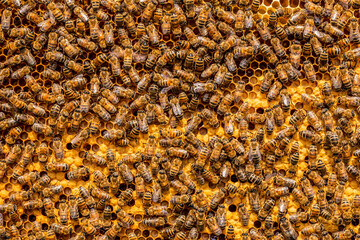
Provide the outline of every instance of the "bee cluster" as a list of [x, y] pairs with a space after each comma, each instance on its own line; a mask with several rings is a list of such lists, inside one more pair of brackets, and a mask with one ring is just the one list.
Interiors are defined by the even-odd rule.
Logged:
[[[1, 25], [0, 32], [0, 131], [0, 184], [8, 194], [0, 200], [0, 239], [13, 239], [161, 239], [359, 239], [360, 195], [351, 193], [358, 188], [360, 179], [360, 129], [357, 125], [357, 116], [360, 112], [360, 79], [355, 67], [360, 56], [359, 0], [340, 0], [274, 1], [271, 8], [268, 0], [262, 4], [260, 0], [183, 0], [92, 0], [88, 1], [0, 0]], [[76, 163], [77, 158], [83, 161], [80, 165]]]

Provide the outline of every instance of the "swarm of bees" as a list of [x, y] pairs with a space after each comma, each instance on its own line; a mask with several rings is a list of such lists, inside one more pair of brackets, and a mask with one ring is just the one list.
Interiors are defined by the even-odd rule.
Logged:
[[[357, 228], [360, 218], [360, 195], [345, 193], [360, 183], [360, 129], [357, 125], [357, 116], [360, 112], [360, 80], [356, 67], [360, 54], [359, 10], [360, 0], [304, 0], [297, 9], [285, 5], [266, 11], [260, 0], [183, 0], [91, 0], [87, 1], [17, 0], [0, 0], [0, 43], [3, 47], [0, 62], [0, 180], [18, 185], [21, 191], [10, 191], [8, 197], [0, 201], [0, 239], [65, 239], [80, 240], [87, 239], [110, 240], [126, 235], [128, 240], [143, 239], [137, 231], [139, 226], [158, 231], [157, 239], [193, 240], [202, 239], [274, 239], [278, 240], [309, 239], [360, 239]], [[67, 151], [79, 152], [84, 165], [78, 166], [69, 164]], [[100, 139], [106, 146], [105, 151], [89, 147], [92, 139]], [[247, 91], [252, 91], [267, 102], [265, 106], [249, 99]], [[301, 81], [312, 87], [313, 91], [297, 93]], [[66, 193], [64, 183], [76, 182], [77, 187]], [[248, 77], [256, 78], [259, 85], [253, 88]], [[135, 204], [141, 207], [142, 212], [132, 212]], [[254, 67], [262, 70], [261, 75], [254, 75]], [[27, 223], [22, 214], [34, 216]], [[299, 94], [298, 103], [293, 103], [294, 93]], [[142, 214], [140, 221], [135, 219], [134, 214]], [[36, 214], [41, 212], [44, 217], [36, 219]]]

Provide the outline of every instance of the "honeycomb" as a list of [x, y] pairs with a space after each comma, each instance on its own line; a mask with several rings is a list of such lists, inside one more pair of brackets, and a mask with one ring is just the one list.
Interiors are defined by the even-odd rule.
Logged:
[[1, 25], [0, 38], [0, 101], [1, 156], [0, 183], [0, 239], [178, 239], [359, 239], [358, 229], [360, 212], [358, 147], [360, 142], [357, 116], [360, 112], [360, 85], [357, 64], [360, 35], [358, 27], [359, 1], [269, 1], [182, 1], [148, 0], [38, 1], [0, 0]]

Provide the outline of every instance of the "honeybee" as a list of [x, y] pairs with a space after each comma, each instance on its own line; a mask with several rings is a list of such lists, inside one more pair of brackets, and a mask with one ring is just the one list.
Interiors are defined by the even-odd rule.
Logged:
[[85, 23], [87, 23], [89, 20], [89, 25], [91, 21], [90, 22], [91, 17], [89, 18], [86, 12], [86, 11], [79, 6], [77, 6], [75, 5], [73, 9], [72, 9], [74, 14]]
[[304, 207], [308, 206], [310, 203], [309, 199], [306, 196], [300, 189], [296, 188], [294, 188], [292, 192], [293, 195], [298, 202]]
[[351, 229], [344, 229], [346, 230], [335, 232], [331, 235], [335, 238], [333, 239], [344, 239], [353, 237], [355, 234], [355, 232]]
[[300, 64], [300, 58], [302, 50], [301, 45], [297, 42], [295, 40], [294, 44], [291, 45], [290, 50], [290, 54], [289, 59], [290, 57], [290, 63], [297, 69], [299, 68]]
[[278, 62], [278, 58], [277, 57], [270, 47], [268, 45], [264, 44], [263, 43], [260, 47], [260, 49], [261, 53], [265, 55], [266, 59], [272, 64], [276, 64]]
[[6, 32], [9, 31], [11, 22], [12, 12], [12, 8], [8, 7], [7, 7], [3, 10], [1, 20], [1, 29]]
[[64, 172], [68, 171], [70, 169], [70, 165], [63, 163], [48, 163], [45, 167], [45, 168], [47, 171]]
[[281, 42], [279, 38], [273, 37], [270, 41], [274, 49], [277, 56], [281, 57], [285, 56], [286, 53], [284, 48], [281, 44]]
[[47, 68], [41, 73], [44, 78], [56, 81], [58, 81], [62, 78], [62, 74], [60, 72], [53, 70], [49, 68]]
[[15, 71], [11, 74], [11, 78], [14, 79], [18, 79], [22, 78], [26, 75], [30, 74], [31, 70], [32, 69], [28, 66], [25, 66]]
[[325, 32], [331, 35], [331, 36], [338, 37], [342, 37], [344, 33], [343, 32], [343, 31], [336, 27], [330, 24], [331, 23], [324, 22], [321, 26], [324, 31]]
[[91, 162], [101, 166], [101, 165], [105, 165], [106, 164], [106, 160], [102, 157], [93, 153], [87, 152], [86, 152], [84, 156], [85, 159], [90, 161]]
[[50, 126], [43, 124], [38, 123], [34, 123], [32, 126], [32, 130], [35, 132], [44, 134], [46, 136], [51, 136], [53, 135], [53, 131]]
[[[10, 76], [12, 72], [13, 71], [9, 68], [4, 68], [0, 70], [0, 83], [4, 83], [2, 82], [6, 79], [5, 78], [11, 77]], [[32, 88], [31, 89], [32, 91]]]
[[270, 32], [266, 25], [265, 24], [262, 19], [258, 19], [256, 22], [255, 26], [261, 37], [264, 41], [270, 40], [271, 36]]
[[133, 190], [131, 189], [126, 189], [123, 193], [122, 191], [118, 198], [118, 205], [120, 206], [124, 206], [133, 199]]
[[38, 209], [43, 207], [43, 201], [39, 199], [37, 200], [31, 200], [23, 202], [23, 204], [22, 204], [24, 209], [28, 210], [33, 209]]
[[305, 195], [308, 199], [310, 201], [312, 201], [315, 195], [315, 192], [310, 182], [307, 178], [304, 177], [300, 179], [301, 183], [301, 186]]
[[292, 225], [288, 219], [284, 217], [283, 216], [280, 220], [280, 229], [286, 238], [291, 239], [296, 239], [298, 237], [298, 233], [297, 233]]
[[5, 138], [5, 142], [9, 144], [14, 144], [16, 139], [18, 138], [22, 131], [22, 128], [20, 127], [14, 127], [16, 128], [12, 128], [8, 133]]

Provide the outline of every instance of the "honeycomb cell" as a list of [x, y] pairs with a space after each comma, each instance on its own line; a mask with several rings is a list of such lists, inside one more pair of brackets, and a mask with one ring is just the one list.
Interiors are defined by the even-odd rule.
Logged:
[[201, 239], [203, 240], [207, 240], [210, 239], [210, 235], [206, 233], [202, 233], [201, 235]]
[[299, 102], [298, 101], [295, 105], [296, 108], [298, 109], [302, 109], [303, 107], [303, 103]]
[[204, 128], [200, 128], [199, 133], [202, 135], [206, 135], [208, 132], [207, 128], [203, 127]]
[[250, 92], [249, 94], [249, 98], [252, 99], [256, 99], [257, 97], [257, 93], [253, 92]]
[[150, 233], [150, 234], [152, 238], [156, 238], [159, 234], [160, 233], [156, 230], [152, 230]]
[[34, 215], [29, 215], [29, 221], [32, 222], [36, 221], [36, 216]]
[[305, 92], [308, 94], [312, 94], [313, 93], [313, 89], [309, 87], [305, 89]]
[[13, 188], [12, 184], [8, 183], [10, 184], [6, 184], [5, 186], [5, 190], [10, 192], [14, 189]]

